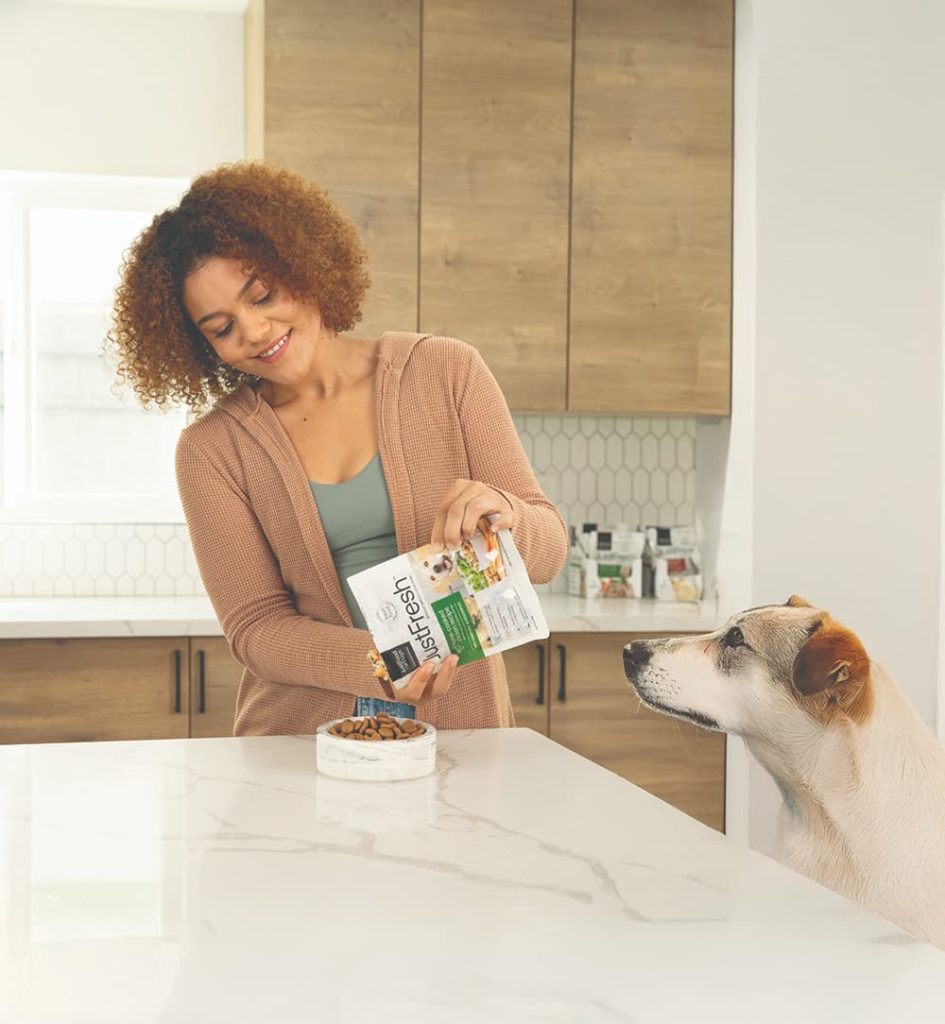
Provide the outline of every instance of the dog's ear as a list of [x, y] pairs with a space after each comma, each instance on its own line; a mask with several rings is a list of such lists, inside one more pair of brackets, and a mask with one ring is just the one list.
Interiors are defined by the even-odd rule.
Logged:
[[785, 606], [790, 607], [803, 607], [808, 608], [813, 606], [806, 600], [798, 595], [791, 595], [785, 603]]
[[872, 706], [872, 691], [870, 685], [870, 662], [866, 651], [858, 637], [851, 631], [826, 615], [815, 628], [795, 659], [792, 674], [794, 687], [803, 698], [809, 699], [812, 711], [825, 722], [830, 720], [838, 710], [859, 721], [865, 720]]

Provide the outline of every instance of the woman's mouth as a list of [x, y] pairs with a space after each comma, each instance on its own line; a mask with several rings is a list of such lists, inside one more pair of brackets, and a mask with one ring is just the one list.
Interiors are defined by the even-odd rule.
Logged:
[[292, 333], [292, 328], [282, 336], [270, 347], [257, 355], [254, 358], [268, 364], [274, 363], [282, 357], [286, 350]]

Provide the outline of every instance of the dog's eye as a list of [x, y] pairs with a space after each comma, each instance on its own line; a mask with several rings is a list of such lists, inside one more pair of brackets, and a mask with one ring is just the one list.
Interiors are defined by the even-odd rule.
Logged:
[[744, 635], [739, 627], [735, 626], [728, 630], [723, 639], [724, 647], [734, 648], [746, 646]]

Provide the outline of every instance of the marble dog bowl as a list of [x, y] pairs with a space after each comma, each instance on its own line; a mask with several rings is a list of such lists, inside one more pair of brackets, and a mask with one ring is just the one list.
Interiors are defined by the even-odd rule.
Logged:
[[[429, 724], [420, 721], [426, 731], [418, 737], [390, 740], [356, 741], [333, 735], [328, 731], [344, 718], [322, 724], [316, 731], [316, 747], [317, 769], [324, 774], [338, 779], [372, 781], [395, 781], [419, 778], [430, 774], [435, 770], [436, 756], [436, 730]], [[358, 716], [350, 716], [350, 720], [356, 722], [360, 720]], [[401, 723], [405, 719], [395, 719]]]

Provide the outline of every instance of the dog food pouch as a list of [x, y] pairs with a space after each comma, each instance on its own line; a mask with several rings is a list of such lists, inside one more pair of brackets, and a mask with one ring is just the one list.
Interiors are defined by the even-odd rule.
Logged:
[[653, 595], [657, 600], [695, 602], [701, 599], [703, 592], [703, 580], [700, 567], [701, 556], [697, 543], [698, 538], [694, 527], [651, 527], [646, 530], [647, 544], [647, 558], [652, 581]]
[[643, 562], [641, 557], [625, 561], [616, 557], [592, 559], [572, 555], [568, 567], [568, 595], [585, 598], [638, 598], [643, 596]]
[[389, 678], [395, 687], [405, 686], [411, 674], [425, 662], [457, 654], [461, 665], [549, 636], [549, 629], [537, 594], [528, 577], [525, 567], [508, 529], [493, 534], [486, 523], [456, 550], [439, 550], [430, 544], [348, 577], [349, 584], [363, 614]]
[[696, 528], [692, 526], [677, 526], [673, 527], [648, 527], [645, 531], [645, 541], [652, 551], [671, 548], [682, 549], [693, 549], [698, 547], [698, 534]]
[[612, 559], [598, 560], [594, 568], [595, 579], [592, 584], [589, 579], [587, 596], [594, 596], [602, 598], [638, 598], [643, 595], [642, 582], [642, 558], [636, 558], [629, 561], [621, 561], [613, 557]]
[[703, 582], [699, 566], [695, 559], [699, 552], [688, 550], [684, 551], [671, 549], [662, 556], [658, 556], [655, 562], [655, 595], [658, 600], [669, 600], [687, 602], [697, 602], [702, 598]]

